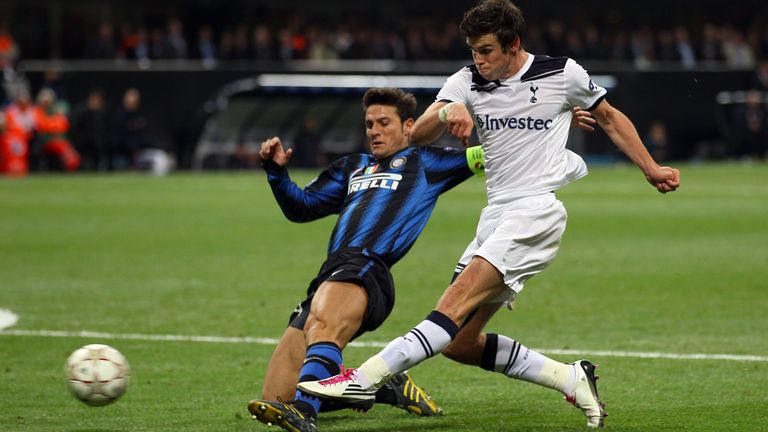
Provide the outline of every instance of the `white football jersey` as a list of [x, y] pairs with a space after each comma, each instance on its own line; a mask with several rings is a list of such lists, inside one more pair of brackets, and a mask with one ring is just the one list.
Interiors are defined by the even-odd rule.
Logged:
[[589, 109], [594, 108], [605, 96], [606, 90], [594, 84], [585, 70], [573, 60], [565, 57], [555, 58], [531, 54], [520, 71], [509, 79], [490, 81], [484, 79], [473, 65], [464, 68], [448, 78], [437, 96], [436, 101], [460, 102], [466, 105], [474, 119], [475, 128], [484, 152], [488, 204], [503, 204], [519, 197], [551, 192], [587, 174], [587, 168], [583, 158], [565, 148], [572, 116], [571, 109], [576, 105]]

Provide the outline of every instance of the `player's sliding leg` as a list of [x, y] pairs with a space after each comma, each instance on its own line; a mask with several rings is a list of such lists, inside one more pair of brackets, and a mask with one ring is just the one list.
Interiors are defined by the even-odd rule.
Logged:
[[306, 355], [306, 344], [304, 334], [302, 330], [290, 326], [287, 327], [273, 353], [266, 370], [262, 388], [261, 400], [291, 400], [294, 396], [299, 374]]
[[[313, 297], [309, 314], [303, 328], [307, 346], [305, 358], [299, 373], [299, 382], [320, 379], [339, 373], [339, 365], [343, 363], [341, 351], [358, 330], [365, 314], [367, 302], [367, 295], [363, 287], [353, 283], [334, 281], [326, 281], [321, 284]], [[316, 419], [322, 403], [319, 399], [296, 390], [292, 403], [279, 404], [264, 400], [252, 401], [249, 405], [249, 409], [256, 418], [264, 423], [277, 424], [287, 431], [295, 430], [300, 431], [316, 429]], [[339, 304], [339, 299], [344, 299], [343, 308]], [[274, 422], [279, 415], [281, 422]], [[276, 416], [268, 415], [274, 411]]]
[[[339, 371], [340, 358], [325, 360], [335, 364], [325, 370], [319, 361], [324, 356], [307, 355], [306, 343], [303, 329], [305, 320], [298, 318], [301, 310], [299, 307], [291, 319], [292, 325], [286, 329], [270, 360], [263, 385], [261, 400], [252, 401], [249, 407], [255, 417], [270, 420], [268, 413], [276, 415], [287, 409], [285, 406], [279, 409], [271, 405], [270, 401], [293, 401], [296, 394], [296, 385], [299, 379], [302, 369], [310, 369], [309, 374], [314, 377], [323, 378], [333, 375]], [[388, 404], [402, 409], [410, 414], [429, 416], [442, 413], [441, 409], [424, 390], [418, 387], [406, 373], [402, 373], [385, 386], [378, 390], [373, 401], [365, 401], [352, 403], [324, 400], [320, 406], [319, 412], [327, 412], [345, 409], [350, 409], [363, 412], [372, 408], [374, 403]], [[311, 349], [311, 351], [323, 351], [322, 344]], [[282, 412], [281, 416], [290, 419], [292, 415]]]

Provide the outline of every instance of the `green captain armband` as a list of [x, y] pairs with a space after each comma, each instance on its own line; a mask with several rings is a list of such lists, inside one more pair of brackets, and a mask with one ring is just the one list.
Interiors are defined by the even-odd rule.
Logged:
[[484, 153], [481, 146], [476, 146], [467, 148], [465, 153], [468, 166], [471, 171], [476, 175], [480, 176], [484, 176]]

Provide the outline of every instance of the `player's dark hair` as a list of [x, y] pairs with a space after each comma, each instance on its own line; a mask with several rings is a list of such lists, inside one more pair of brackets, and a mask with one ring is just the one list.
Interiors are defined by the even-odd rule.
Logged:
[[522, 12], [515, 4], [508, 0], [483, 0], [464, 14], [462, 21], [459, 26], [460, 31], [468, 38], [476, 38], [488, 34], [495, 34], [502, 48], [506, 49], [514, 43], [516, 39], [521, 37], [525, 27], [525, 21]]
[[382, 105], [395, 107], [398, 113], [400, 118], [403, 122], [409, 118], [413, 118], [417, 107], [417, 102], [415, 96], [398, 88], [371, 88], [363, 95], [363, 107], [364, 113], [370, 105]]

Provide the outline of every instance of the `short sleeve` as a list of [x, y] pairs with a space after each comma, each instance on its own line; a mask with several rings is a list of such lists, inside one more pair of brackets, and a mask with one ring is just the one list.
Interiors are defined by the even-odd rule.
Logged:
[[459, 102], [468, 105], [469, 101], [469, 91], [471, 84], [471, 72], [466, 67], [447, 78], [436, 98], [436, 101], [444, 101]]
[[593, 82], [585, 69], [573, 60], [569, 59], [566, 63], [565, 68], [566, 101], [567, 105], [566, 108], [570, 109], [575, 106], [579, 106], [588, 110], [594, 109], [605, 96], [607, 91]]

